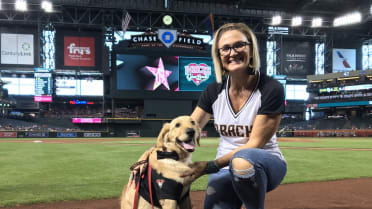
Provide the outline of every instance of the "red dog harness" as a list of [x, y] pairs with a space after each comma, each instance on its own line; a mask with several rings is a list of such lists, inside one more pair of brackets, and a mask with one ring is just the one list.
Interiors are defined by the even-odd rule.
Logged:
[[[156, 207], [161, 207], [159, 200], [162, 199], [169, 199], [176, 200], [179, 204], [181, 200], [189, 195], [189, 192], [181, 199], [182, 192], [183, 188], [182, 184], [171, 179], [165, 177], [151, 168], [150, 163], [146, 169], [140, 177], [139, 173], [136, 177], [136, 190], [134, 202], [133, 209], [137, 209], [138, 203], [138, 194], [142, 197], [147, 201], [151, 203], [153, 209], [156, 205]], [[164, 158], [158, 155], [158, 159], [172, 158], [168, 156]], [[142, 179], [146, 179], [147, 177], [147, 181], [142, 181]]]

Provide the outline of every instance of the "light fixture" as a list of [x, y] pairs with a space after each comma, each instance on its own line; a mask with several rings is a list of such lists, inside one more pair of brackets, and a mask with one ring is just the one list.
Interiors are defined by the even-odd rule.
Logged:
[[15, 6], [15, 10], [20, 11], [27, 11], [27, 2], [24, 0], [16, 0]]
[[333, 26], [336, 27], [346, 25], [353, 24], [361, 22], [362, 18], [361, 13], [359, 12], [356, 12], [348, 14], [345, 15], [334, 19]]
[[277, 25], [281, 24], [282, 19], [280, 15], [275, 15], [277, 16], [273, 16], [272, 19], [272, 25]]
[[296, 16], [292, 18], [292, 26], [300, 26], [302, 23], [302, 17], [298, 16]]
[[370, 14], [372, 14], [372, 3], [370, 6]]
[[51, 2], [49, 1], [44, 0], [43, 2], [42, 0], [41, 6], [42, 10], [43, 8], [45, 12], [51, 12], [53, 11], [53, 7]]
[[321, 27], [322, 25], [322, 18], [313, 18], [312, 22], [312, 26], [310, 27]]
[[165, 15], [162, 20], [165, 25], [171, 25], [173, 21], [173, 20], [172, 16], [168, 15]]
[[2, 1], [0, 0], [0, 11], [2, 8]]

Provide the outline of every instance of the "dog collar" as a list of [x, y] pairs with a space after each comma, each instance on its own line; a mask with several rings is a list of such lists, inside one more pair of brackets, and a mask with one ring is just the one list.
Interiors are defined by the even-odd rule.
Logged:
[[170, 152], [162, 151], [157, 151], [157, 158], [158, 160], [163, 159], [172, 159], [177, 161], [179, 158], [178, 154], [174, 151]]

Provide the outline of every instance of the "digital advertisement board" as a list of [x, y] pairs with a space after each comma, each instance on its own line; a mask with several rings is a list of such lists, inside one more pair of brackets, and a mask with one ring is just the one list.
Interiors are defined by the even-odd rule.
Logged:
[[34, 34], [23, 34], [5, 33], [1, 33], [1, 64], [14, 65], [34, 65]]
[[282, 68], [279, 70], [281, 75], [286, 75], [287, 77], [304, 78], [308, 75], [314, 74], [315, 70], [314, 66], [315, 54], [314, 50], [311, 50], [315, 47], [313, 42], [299, 41], [288, 41], [283, 42], [282, 49]]
[[95, 29], [91, 28], [79, 29], [60, 27], [56, 26], [55, 45], [55, 65], [56, 69], [84, 70], [93, 70], [102, 71], [103, 64], [103, 60], [105, 60], [104, 51], [104, 37], [102, 31]]
[[94, 67], [95, 65], [95, 41], [94, 37], [81, 37], [69, 36], [65, 36], [64, 39], [64, 65], [67, 66], [73, 66]]
[[72, 118], [72, 123], [102, 123], [102, 119], [100, 118]]
[[333, 57], [332, 55], [333, 61], [333, 72], [332, 70], [333, 73], [340, 72], [345, 72], [353, 70], [356, 70], [356, 50], [354, 49], [340, 49], [334, 48], [333, 51]]

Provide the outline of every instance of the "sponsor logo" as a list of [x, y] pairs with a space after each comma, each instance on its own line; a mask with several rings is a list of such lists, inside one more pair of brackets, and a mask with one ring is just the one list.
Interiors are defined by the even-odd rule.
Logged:
[[57, 137], [72, 138], [77, 137], [77, 133], [75, 132], [59, 132], [58, 134], [57, 132]]
[[159, 29], [158, 32], [158, 37], [161, 42], [168, 48], [174, 43], [176, 42], [177, 38], [177, 30], [171, 30]]
[[17, 136], [17, 132], [0, 132], [0, 138], [16, 138]]
[[76, 44], [75, 43], [71, 43], [68, 47], [67, 45], [67, 49], [69, 49], [69, 53], [72, 54], [78, 54], [82, 55], [87, 54], [87, 55], [91, 54], [91, 50], [90, 47], [80, 47], [76, 46]]
[[84, 133], [84, 135], [82, 136], [87, 137], [101, 137], [101, 133]]
[[102, 119], [100, 118], [72, 118], [72, 123], [102, 123]]
[[31, 47], [29, 43], [25, 42], [23, 43], [22, 44], [22, 49], [25, 51], [30, 51]]
[[46, 132], [26, 132], [25, 135], [27, 137], [36, 137], [34, 138], [43, 137], [48, 137], [48, 133]]
[[342, 63], [345, 68], [351, 68], [349, 63], [348, 63], [346, 58], [345, 58], [341, 52], [342, 51], [337, 50], [336, 52], [340, 59], [342, 59]]
[[201, 83], [207, 80], [208, 80], [211, 75], [211, 66], [209, 66], [206, 64], [202, 63], [198, 64], [194, 63], [190, 63], [189, 65], [185, 66], [185, 74], [188, 81], [191, 81], [196, 84], [195, 85], [199, 86], [200, 84]]
[[157, 179], [156, 182], [160, 188], [161, 189], [165, 181], [163, 180], [165, 179]]

